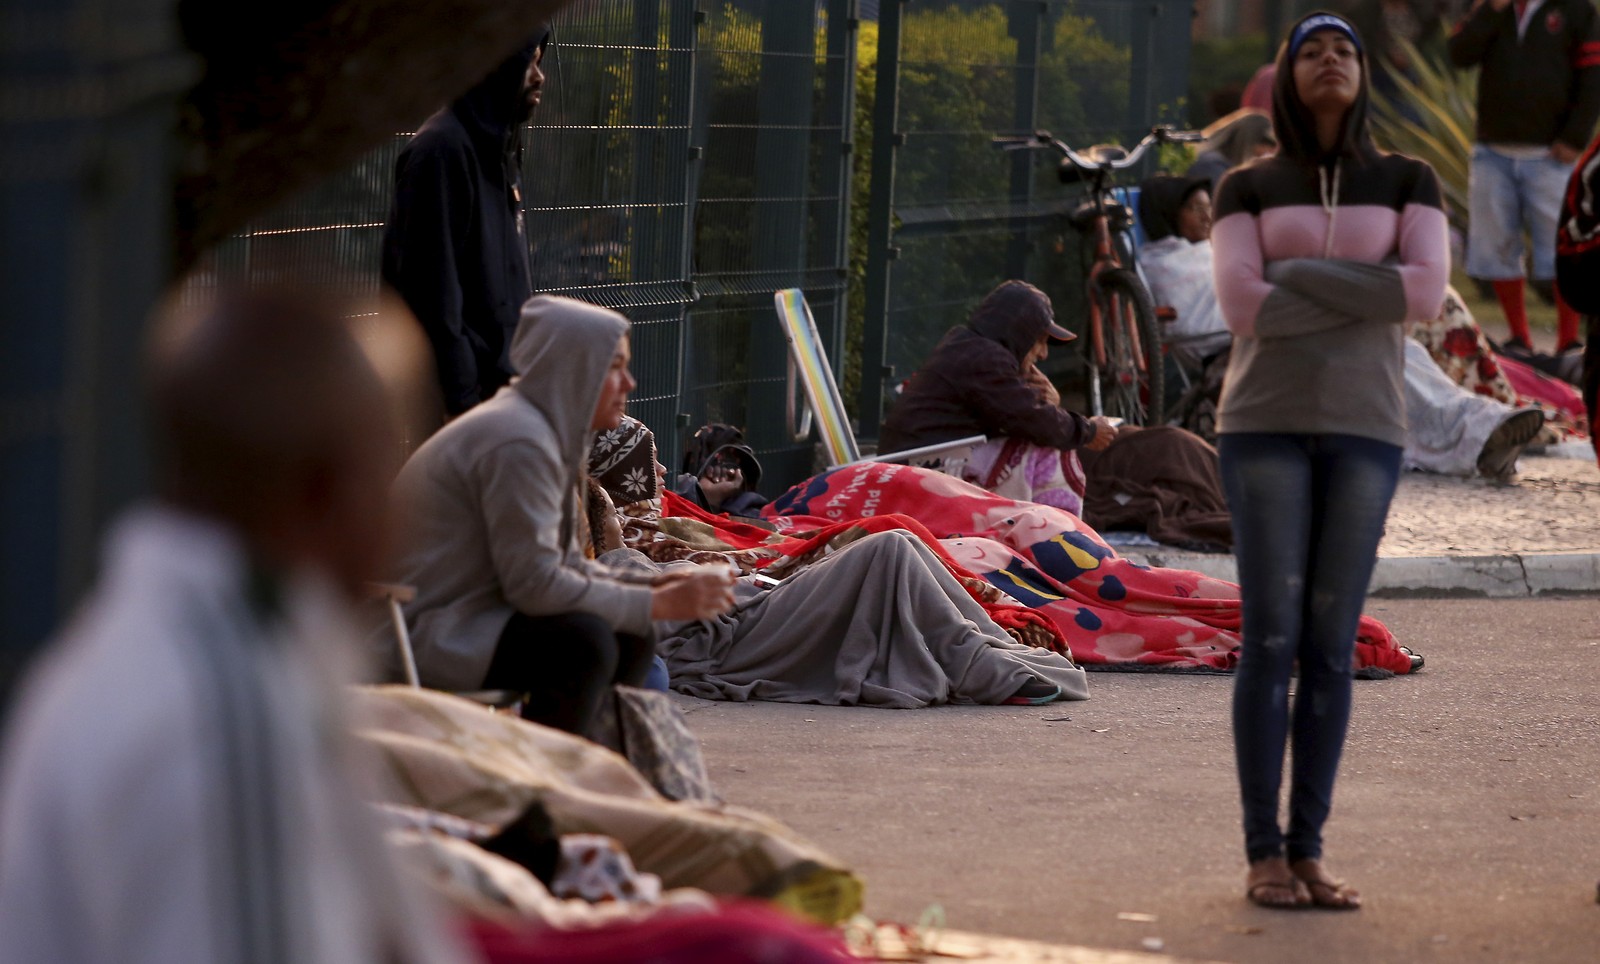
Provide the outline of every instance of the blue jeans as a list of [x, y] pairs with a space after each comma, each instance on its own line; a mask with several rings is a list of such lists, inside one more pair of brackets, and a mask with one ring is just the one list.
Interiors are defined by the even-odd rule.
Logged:
[[[1243, 633], [1233, 699], [1233, 727], [1247, 857], [1252, 862], [1286, 853], [1290, 860], [1321, 857], [1321, 830], [1331, 808], [1333, 786], [1349, 720], [1354, 642], [1378, 546], [1401, 466], [1401, 447], [1352, 435], [1222, 434], [1219, 444], [1221, 475], [1231, 512], [1242, 597]], [[1288, 838], [1277, 821], [1285, 744], [1293, 738]], [[1288, 684], [1297, 659], [1300, 675], [1291, 724]]]
[[1533, 241], [1532, 278], [1545, 281], [1555, 278], [1555, 241], [1559, 214], [1572, 166], [1548, 157], [1516, 160], [1481, 144], [1474, 145], [1469, 176], [1470, 225], [1465, 268], [1470, 277], [1492, 281], [1524, 278], [1524, 230]]

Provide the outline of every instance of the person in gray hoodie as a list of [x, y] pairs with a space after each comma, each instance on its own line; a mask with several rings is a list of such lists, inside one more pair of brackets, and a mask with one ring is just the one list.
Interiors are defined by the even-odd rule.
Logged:
[[417, 590], [404, 609], [423, 685], [450, 690], [505, 689], [528, 694], [523, 717], [581, 735], [591, 734], [605, 695], [615, 683], [642, 684], [653, 654], [652, 619], [709, 619], [732, 605], [732, 575], [725, 570], [701, 569], [640, 580], [595, 562], [586, 541], [581, 479], [593, 431], [618, 427], [632, 388], [627, 320], [615, 312], [567, 298], [539, 295], [525, 304], [509, 353], [519, 378], [432, 436], [409, 459], [394, 483], [404, 533], [397, 577]]

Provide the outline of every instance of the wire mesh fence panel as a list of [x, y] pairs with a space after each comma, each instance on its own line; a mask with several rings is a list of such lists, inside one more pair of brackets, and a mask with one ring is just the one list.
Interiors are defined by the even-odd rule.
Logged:
[[1138, 4], [1117, 0], [912, 0], [881, 5], [878, 93], [893, 92], [893, 109], [875, 112], [874, 165], [890, 164], [890, 174], [874, 170], [875, 201], [867, 251], [864, 368], [880, 377], [863, 377], [861, 421], [872, 431], [895, 382], [908, 376], [949, 328], [961, 324], [984, 293], [1006, 278], [1024, 278], [1050, 293], [1066, 326], [1077, 326], [1082, 302], [1078, 242], [1063, 218], [1081, 199], [1081, 187], [1062, 184], [1055, 174], [1056, 158], [1041, 152], [1002, 153], [991, 144], [994, 137], [1047, 129], [1076, 147], [1108, 141], [1130, 145], [1157, 123], [1180, 117], [1186, 80], [1190, 0], [1158, 0]]
[[[742, 425], [763, 458], [776, 460], [767, 473], [774, 486], [794, 481], [810, 467], [810, 444], [793, 442], [782, 423], [786, 350], [772, 306], [772, 291], [791, 286], [805, 287], [837, 365], [842, 342], [856, 23], [850, 0], [743, 0], [706, 5], [690, 0], [591, 0], [570, 4], [553, 23], [542, 100], [523, 136], [523, 197], [534, 291], [576, 297], [621, 311], [632, 320], [634, 368], [640, 384], [629, 407], [657, 432], [664, 459], [674, 463], [682, 429], [713, 419]], [[372, 311], [396, 157], [409, 135], [401, 133], [339, 176], [268, 214], [209, 255], [203, 281], [266, 280], [283, 275], [357, 295], [353, 311]]]
[[832, 0], [749, 0], [713, 7], [702, 30], [698, 133], [705, 150], [694, 222], [694, 281], [699, 298], [691, 313], [684, 409], [695, 423], [712, 420], [741, 425], [766, 466], [762, 488], [772, 492], [811, 473], [812, 443], [795, 441], [784, 423], [787, 348], [773, 307], [773, 291], [796, 286], [806, 291], [835, 370], [842, 364], [852, 109], [856, 26], [849, 3]]
[[[873, 5], [880, 21], [861, 23], [859, 0], [577, 0], [553, 21], [542, 101], [523, 133], [523, 195], [534, 290], [576, 297], [619, 310], [632, 320], [637, 391], [630, 407], [657, 432], [663, 459], [674, 465], [685, 430], [712, 419], [741, 425], [768, 468], [762, 489], [778, 490], [813, 470], [813, 446], [785, 425], [786, 349], [772, 306], [773, 290], [799, 286], [810, 302], [824, 346], [865, 435], [874, 435], [889, 370], [903, 378], [988, 289], [1005, 277], [1023, 276], [1049, 291], [1070, 326], [1081, 297], [1076, 242], [1060, 218], [1078, 196], [1055, 178], [1053, 160], [1003, 155], [989, 144], [994, 135], [1048, 128], [1074, 143], [1131, 139], [1177, 108], [1186, 70], [1189, 0], [911, 0]], [[203, 281], [293, 277], [356, 295], [352, 311], [373, 311], [395, 160], [410, 134], [400, 132], [343, 173], [268, 214], [211, 253]]]

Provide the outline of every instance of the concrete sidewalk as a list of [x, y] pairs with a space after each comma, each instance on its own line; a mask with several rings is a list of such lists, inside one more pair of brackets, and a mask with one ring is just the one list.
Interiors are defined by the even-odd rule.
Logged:
[[905, 711], [682, 699], [691, 729], [701, 738], [713, 781], [729, 802], [773, 815], [853, 866], [866, 881], [867, 914], [912, 924], [937, 903], [949, 928], [1104, 949], [1036, 960], [1107, 961], [1154, 948], [1179, 958], [1242, 962], [1578, 962], [1600, 957], [1600, 909], [1594, 902], [1600, 867], [1600, 715], [1593, 693], [1600, 671], [1600, 638], [1594, 598], [1377, 600], [1368, 609], [1429, 659], [1418, 675], [1356, 683], [1354, 715], [1327, 839], [1329, 866], [1362, 890], [1368, 905], [1358, 913], [1268, 911], [1247, 904], [1230, 729], [1231, 680], [1223, 676], [1092, 673], [1089, 701], [1034, 707], [947, 707]]
[[[1393, 504], [1371, 590], [1376, 595], [1449, 594], [1513, 597], [1600, 590], [1600, 470], [1592, 458], [1581, 459], [1527, 456], [1520, 461], [1520, 479], [1513, 485], [1411, 472], [1405, 473]], [[1233, 557], [1155, 548], [1120, 547], [1122, 554], [1146, 564], [1199, 571], [1218, 578], [1237, 581]]]

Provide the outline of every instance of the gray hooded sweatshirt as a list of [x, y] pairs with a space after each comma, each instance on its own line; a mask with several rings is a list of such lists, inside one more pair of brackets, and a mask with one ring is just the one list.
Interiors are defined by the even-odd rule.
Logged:
[[418, 591], [404, 609], [424, 686], [460, 690], [481, 688], [502, 630], [515, 611], [535, 617], [583, 611], [603, 618], [617, 630], [643, 636], [651, 633], [651, 589], [584, 556], [576, 536], [584, 517], [578, 502], [580, 471], [587, 461], [591, 421], [605, 374], [629, 323], [615, 312], [567, 298], [539, 295], [525, 304], [509, 355], [521, 378], [441, 429], [416, 451], [399, 473], [394, 490], [405, 526], [397, 578]]

